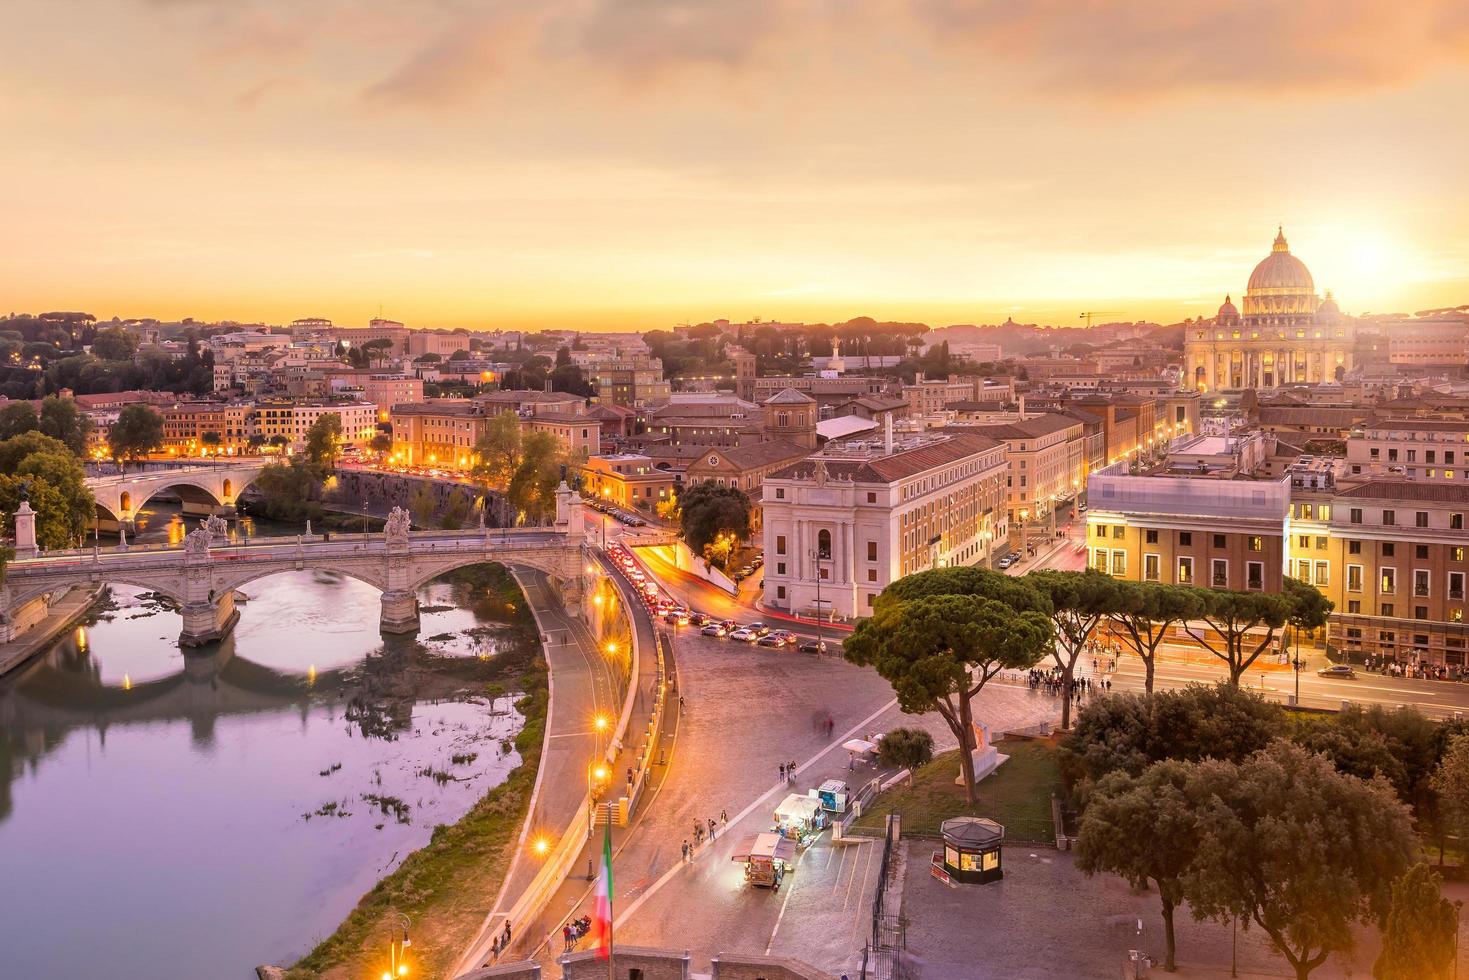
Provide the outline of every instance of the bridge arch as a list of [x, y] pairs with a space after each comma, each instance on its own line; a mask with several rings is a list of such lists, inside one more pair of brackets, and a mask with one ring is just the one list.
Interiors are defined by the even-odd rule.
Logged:
[[331, 573], [356, 580], [374, 588], [381, 592], [386, 591], [388, 587], [385, 581], [378, 575], [327, 561], [314, 562], [308, 558], [287, 567], [274, 567], [246, 569], [238, 577], [230, 576], [220, 582], [219, 589], [240, 589], [252, 582], [275, 575], [303, 571]]
[[[99, 576], [98, 583], [105, 586], [126, 585], [163, 595], [181, 606], [185, 603], [184, 597], [172, 586], [149, 580], [148, 576], [124, 574], [112, 574], [110, 569], [106, 574]], [[9, 604], [11, 608], [16, 608], [41, 595], [51, 592], [56, 592], [81, 582], [74, 580], [70, 582], [50, 582], [27, 588], [13, 580], [10, 586]]]

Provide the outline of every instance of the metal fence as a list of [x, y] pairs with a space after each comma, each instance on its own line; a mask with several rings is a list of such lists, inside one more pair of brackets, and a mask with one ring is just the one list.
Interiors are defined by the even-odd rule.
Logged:
[[902, 820], [899, 814], [891, 814], [887, 817], [884, 843], [876, 892], [874, 896], [870, 935], [864, 947], [860, 977], [864, 980], [895, 980], [901, 964], [901, 953], [906, 947], [905, 922], [902, 917], [900, 908], [889, 908], [889, 892], [900, 869], [895, 860], [895, 852], [901, 844]]

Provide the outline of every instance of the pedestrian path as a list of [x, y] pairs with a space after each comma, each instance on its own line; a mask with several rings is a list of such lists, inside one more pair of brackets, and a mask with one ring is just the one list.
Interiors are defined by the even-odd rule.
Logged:
[[75, 586], [61, 598], [50, 605], [47, 616], [20, 637], [12, 641], [0, 644], [0, 676], [19, 667], [46, 647], [85, 613], [100, 596], [102, 588], [87, 586]]

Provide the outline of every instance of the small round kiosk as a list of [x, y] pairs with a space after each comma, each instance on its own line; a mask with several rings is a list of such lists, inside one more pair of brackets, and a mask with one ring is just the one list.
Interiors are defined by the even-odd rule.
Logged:
[[987, 883], [1003, 878], [1001, 847], [1004, 837], [1004, 827], [991, 819], [969, 817], [955, 817], [941, 823], [941, 832], [944, 843], [942, 862], [943, 869], [952, 880], [963, 883]]

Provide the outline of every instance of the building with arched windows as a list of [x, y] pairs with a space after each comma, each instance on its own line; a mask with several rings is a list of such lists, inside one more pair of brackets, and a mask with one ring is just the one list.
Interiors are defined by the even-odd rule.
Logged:
[[1187, 376], [1195, 389], [1202, 392], [1250, 389], [1269, 389], [1297, 383], [1313, 384], [1341, 380], [1353, 367], [1356, 321], [1343, 315], [1328, 291], [1324, 301], [1317, 298], [1313, 277], [1304, 262], [1291, 253], [1282, 228], [1275, 238], [1271, 252], [1254, 269], [1249, 279], [1241, 313], [1228, 295], [1213, 319], [1185, 327], [1185, 360]]

